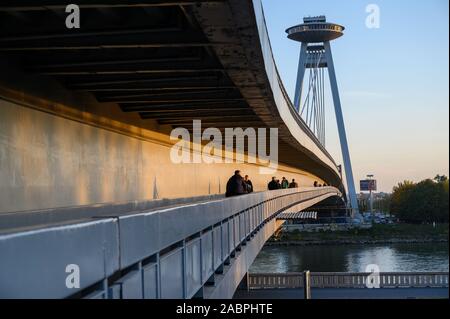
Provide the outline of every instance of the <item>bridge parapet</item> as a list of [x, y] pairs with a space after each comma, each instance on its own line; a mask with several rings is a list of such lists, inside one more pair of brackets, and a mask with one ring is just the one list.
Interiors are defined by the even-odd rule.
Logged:
[[[384, 272], [379, 274], [379, 280], [380, 288], [448, 288], [448, 283], [449, 272]], [[311, 288], [355, 288], [359, 289], [366, 288], [369, 278], [374, 275], [370, 273], [347, 273], [325, 272], [311, 273]], [[303, 277], [305, 273], [261, 274], [249, 274], [249, 289], [294, 289], [303, 288], [304, 282]]]
[[[331, 196], [342, 196], [333, 186], [314, 189], [296, 189], [257, 193], [244, 196], [169, 208], [148, 212], [134, 213], [117, 216], [105, 216], [35, 229], [0, 235], [0, 298], [64, 298], [68, 297], [91, 298], [155, 298], [230, 297], [265, 242], [277, 228], [276, 215], [297, 204], [300, 209], [309, 207]], [[74, 265], [79, 271], [79, 286], [74, 287], [66, 280], [77, 273], [70, 272]], [[204, 294], [203, 286], [210, 284], [208, 295]], [[234, 281], [222, 280], [227, 278], [232, 275]]]

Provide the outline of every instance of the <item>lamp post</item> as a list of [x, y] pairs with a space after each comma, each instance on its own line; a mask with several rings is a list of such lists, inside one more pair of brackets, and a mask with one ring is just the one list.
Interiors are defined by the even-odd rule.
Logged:
[[372, 173], [371, 175], [367, 175], [367, 177], [369, 181], [369, 188], [370, 196], [369, 194], [370, 207], [370, 211], [372, 220], [372, 224], [374, 223], [374, 219], [373, 202], [373, 192], [372, 194], [373, 186], [373, 180], [374, 176]]

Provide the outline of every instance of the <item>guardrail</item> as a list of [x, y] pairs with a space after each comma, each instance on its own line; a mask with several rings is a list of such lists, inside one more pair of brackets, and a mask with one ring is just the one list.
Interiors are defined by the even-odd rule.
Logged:
[[[392, 272], [379, 273], [379, 278], [380, 288], [444, 288], [449, 287], [449, 272], [436, 272], [432, 273], [424, 272], [398, 273]], [[368, 283], [370, 273], [333, 273], [318, 272], [310, 274], [311, 278], [311, 288], [367, 288], [366, 284]], [[294, 289], [303, 288], [303, 273], [268, 274], [249, 274], [249, 279], [248, 283], [250, 289]]]
[[[292, 189], [250, 194], [242, 196], [150, 211], [136, 212], [128, 214], [105, 216], [53, 226], [41, 226], [35, 229], [28, 229], [0, 235], [0, 298], [64, 298], [68, 297], [87, 298], [192, 298], [225, 265], [232, 263], [238, 250], [252, 242], [252, 238], [262, 231], [269, 235], [275, 230], [266, 226], [272, 224], [278, 214], [301, 203], [312, 205], [331, 196], [342, 196], [333, 186], [319, 189]], [[79, 271], [80, 285], [67, 285], [67, 279], [75, 265]], [[248, 269], [239, 269], [243, 276]]]

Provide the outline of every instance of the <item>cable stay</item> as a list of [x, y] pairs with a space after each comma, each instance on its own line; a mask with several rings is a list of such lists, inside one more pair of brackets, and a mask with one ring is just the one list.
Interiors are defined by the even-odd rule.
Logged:
[[307, 52], [307, 60], [306, 67], [309, 68], [309, 73], [308, 90], [303, 102], [299, 110], [301, 116], [323, 146], [325, 146], [325, 77], [325, 67], [321, 64], [325, 51], [322, 50], [318, 51]]

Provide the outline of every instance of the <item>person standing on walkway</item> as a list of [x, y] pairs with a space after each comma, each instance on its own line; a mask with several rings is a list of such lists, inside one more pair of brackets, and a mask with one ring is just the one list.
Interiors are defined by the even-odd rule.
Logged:
[[284, 177], [282, 178], [281, 187], [283, 189], [287, 189], [289, 188], [289, 184], [288, 180]]
[[271, 190], [276, 190], [278, 189], [278, 185], [276, 179], [276, 177], [272, 177], [272, 181], [268, 183], [268, 190], [273, 191]]
[[281, 184], [279, 179], [276, 180], [277, 186], [276, 190], [277, 189], [281, 189]]
[[245, 182], [239, 170], [237, 170], [234, 175], [228, 180], [226, 188], [226, 197], [240, 196], [241, 195], [247, 194], [247, 190], [246, 189], [247, 187]]
[[296, 183], [295, 179], [292, 179], [292, 181], [289, 185], [289, 188], [292, 189], [300, 187], [298, 185], [298, 183]]
[[248, 193], [253, 193], [254, 189], [253, 191], [253, 185], [251, 180], [250, 180], [248, 175], [245, 175], [244, 181], [246, 185], [247, 194]]

